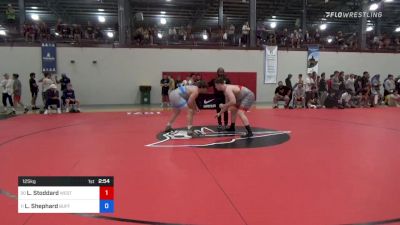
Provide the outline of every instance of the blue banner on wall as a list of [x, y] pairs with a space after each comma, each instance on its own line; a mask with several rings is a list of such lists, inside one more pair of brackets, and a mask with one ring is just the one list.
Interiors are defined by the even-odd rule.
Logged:
[[319, 46], [309, 46], [308, 49], [307, 67], [307, 73], [312, 73], [314, 72], [318, 73], [320, 57], [320, 53]]
[[56, 45], [53, 43], [42, 43], [42, 71], [44, 72], [48, 72], [55, 73], [57, 72], [57, 68], [56, 49]]

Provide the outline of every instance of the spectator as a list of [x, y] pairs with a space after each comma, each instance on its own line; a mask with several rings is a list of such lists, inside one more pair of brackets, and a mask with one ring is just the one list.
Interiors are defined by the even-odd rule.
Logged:
[[62, 19], [61, 21], [60, 17], [57, 21], [56, 25], [55, 32], [59, 34], [57, 35], [62, 35], [63, 29]]
[[294, 90], [300, 82], [301, 83], [303, 84], [303, 81], [302, 74], [299, 74], [298, 77], [298, 83], [297, 81], [293, 87], [293, 91]]
[[335, 71], [334, 74], [334, 75], [331, 82], [331, 92], [335, 94], [336, 98], [339, 94], [340, 88], [340, 83], [341, 85], [339, 75], [340, 74], [339, 71]]
[[328, 95], [328, 87], [327, 83], [325, 79], [325, 73], [322, 73], [321, 76], [320, 80], [318, 84], [318, 88], [320, 99], [320, 103], [323, 107], [325, 102], [325, 101]]
[[2, 101], [4, 108], [4, 112], [7, 112], [7, 99], [11, 109], [10, 115], [14, 115], [16, 114], [14, 106], [12, 99], [13, 89], [13, 82], [10, 78], [8, 74], [4, 74], [3, 77], [4, 77], [0, 84], [3, 89], [2, 96]]
[[194, 73], [192, 73], [189, 78], [188, 81], [188, 85], [195, 85], [196, 79], [196, 74]]
[[386, 98], [387, 105], [390, 106], [400, 107], [400, 96], [397, 90], [393, 90], [395, 91], [392, 93], [387, 95]]
[[288, 76], [285, 80], [285, 83], [286, 87], [290, 88], [291, 91], [293, 88], [291, 81], [292, 75], [293, 74], [288, 74]]
[[24, 113], [26, 114], [29, 111], [27, 107], [23, 104], [21, 100], [22, 90], [22, 85], [20, 80], [19, 79], [19, 75], [17, 74], [13, 74], [13, 102], [15, 106], [15, 107], [20, 106], [24, 109]]
[[342, 31], [338, 31], [337, 34], [336, 38], [336, 42], [338, 46], [341, 50], [345, 49], [347, 46], [346, 47], [345, 42]]
[[70, 112], [70, 105], [76, 105], [77, 108], [76, 108], [75, 112], [80, 112], [80, 101], [77, 99], [76, 98], [75, 93], [72, 87], [72, 84], [68, 83], [67, 87], [63, 92], [63, 98], [65, 101], [66, 113]]
[[332, 87], [333, 79], [335, 75], [333, 73], [331, 76], [330, 74], [330, 79], [328, 80], [327, 81], [328, 92], [331, 93], [332, 89]]
[[311, 92], [309, 94], [307, 101], [307, 108], [314, 108], [312, 109], [320, 108], [321, 106], [319, 100], [318, 90], [317, 90], [316, 86], [313, 85], [311, 88]]
[[307, 45], [308, 44], [311, 42], [311, 38], [309, 33], [308, 30], [306, 30], [304, 36], [304, 41]]
[[12, 26], [13, 27], [15, 26], [16, 18], [16, 14], [15, 10], [12, 6], [12, 4], [8, 4], [7, 7], [6, 11], [5, 12], [8, 25]]
[[196, 76], [196, 82], [204, 81], [202, 78], [202, 76], [199, 72]]
[[[217, 75], [216, 79], [211, 80], [208, 84], [209, 87], [213, 86], [214, 91], [214, 95], [216, 104], [216, 109], [218, 116], [221, 111], [220, 105], [226, 103], [225, 100], [225, 95], [223, 91], [218, 91], [215, 86], [215, 80], [219, 78], [223, 79], [225, 80], [225, 84], [231, 84], [231, 82], [227, 76], [226, 76], [224, 68], [220, 67], [217, 71]], [[223, 114], [224, 122], [224, 128], [222, 125], [222, 115], [218, 117], [217, 118], [218, 125], [217, 130], [221, 131], [227, 128], [229, 120], [228, 116], [229, 116], [228, 112], [226, 110]]]
[[292, 34], [290, 35], [291, 41], [291, 47], [294, 48], [300, 48], [300, 38], [301, 36], [297, 30], [294, 30]]
[[242, 40], [241, 42], [243, 47], [246, 47], [248, 43], [249, 39], [250, 27], [248, 22], [244, 22], [246, 23], [242, 26]]
[[396, 88], [396, 85], [394, 80], [394, 76], [390, 74], [389, 74], [387, 79], [384, 82], [384, 97], [386, 97], [388, 95], [393, 93]]
[[165, 74], [164, 73], [163, 77], [160, 82], [160, 85], [162, 89], [162, 100], [161, 107], [164, 107], [169, 105], [169, 92], [170, 80], [169, 80], [167, 75]]
[[72, 29], [74, 41], [78, 42], [79, 43], [81, 42], [82, 34], [81, 26], [76, 24], [73, 25], [73, 31]]
[[67, 85], [71, 83], [71, 81], [65, 73], [61, 74], [62, 78], [59, 80], [55, 82], [62, 84], [61, 85], [61, 91], [63, 92], [67, 89]]
[[187, 77], [186, 78], [186, 79], [182, 81], [182, 86], [188, 86], [191, 79], [191, 77], [189, 76]]
[[314, 35], [315, 43], [318, 44], [320, 43], [320, 39], [321, 37], [320, 33], [318, 29], [316, 29], [316, 31]]
[[354, 33], [347, 39], [346, 44], [350, 49], [355, 49], [356, 47], [356, 42], [357, 36], [356, 38], [356, 33]]
[[35, 41], [35, 37], [36, 33], [33, 25], [29, 24], [24, 24], [24, 28], [23, 26], [25, 40], [27, 43], [30, 39], [32, 43], [33, 42]]
[[400, 76], [398, 77], [397, 77], [395, 81], [396, 85], [396, 89], [400, 95]]
[[303, 83], [301, 82], [299, 83], [298, 83], [296, 88], [294, 89], [293, 94], [294, 108], [296, 108], [299, 103], [302, 109], [303, 108], [304, 108], [306, 100], [305, 102], [305, 98], [306, 98], [304, 87], [303, 89]]
[[169, 93], [175, 89], [176, 85], [175, 81], [171, 75], [168, 76], [169, 82]]
[[46, 95], [45, 108], [44, 114], [47, 115], [48, 113], [48, 109], [50, 105], [56, 105], [57, 107], [57, 113], [60, 114], [61, 114], [61, 106], [59, 96], [59, 90], [58, 92], [57, 87], [55, 84], [51, 84], [46, 92], [45, 97]]
[[183, 85], [183, 82], [180, 75], [178, 75], [175, 82], [175, 89]]
[[93, 38], [94, 40], [94, 28], [89, 20], [86, 27], [85, 35], [86, 39], [92, 40]]
[[371, 85], [368, 79], [366, 82], [363, 82], [361, 90], [361, 105], [365, 107], [369, 107], [370, 98], [371, 90]]
[[394, 41], [394, 46], [396, 51], [399, 51], [400, 49], [400, 38], [398, 37], [396, 37]]
[[345, 80], [344, 76], [345, 76], [343, 71], [342, 70], [339, 74], [339, 97], [344, 91], [345, 93], [346, 88], [345, 87]]
[[134, 36], [134, 40], [135, 40], [137, 45], [142, 45], [144, 40], [144, 31], [142, 27], [139, 27], [138, 30], [137, 28]]
[[275, 91], [275, 95], [273, 99], [273, 103], [275, 104], [274, 109], [278, 108], [278, 102], [281, 101], [285, 101], [285, 108], [288, 108], [290, 100], [291, 90], [289, 87], [285, 86], [284, 86], [282, 81], [279, 81], [278, 84], [278, 86]]
[[352, 102], [352, 94], [350, 89], [346, 89], [345, 91], [341, 96], [339, 100], [339, 108], [343, 109], [346, 108], [353, 108], [355, 107], [353, 103]]
[[49, 90], [50, 86], [55, 83], [51, 78], [51, 74], [47, 72], [44, 73], [44, 78], [43, 78], [38, 82], [42, 82], [42, 97], [43, 103], [46, 103], [47, 99], [47, 90]]
[[283, 31], [283, 32], [280, 33], [280, 38], [279, 38], [281, 46], [287, 47], [289, 36], [289, 34], [287, 29], [286, 27]]
[[350, 90], [350, 92], [353, 96], [356, 92], [355, 91], [355, 85], [354, 74], [349, 74], [351, 75], [346, 75], [345, 78], [345, 88], [346, 90]]
[[324, 106], [326, 108], [333, 108], [337, 107], [338, 103], [338, 100], [334, 92], [330, 92], [327, 97], [325, 101]]
[[30, 75], [30, 79], [29, 81], [31, 94], [32, 98], [31, 102], [32, 110], [37, 110], [39, 109], [36, 105], [37, 96], [39, 91], [39, 89], [35, 79], [35, 73], [31, 73]]
[[232, 23], [229, 27], [228, 34], [228, 38], [229, 42], [233, 45], [235, 45], [235, 27]]
[[370, 93], [371, 101], [371, 106], [374, 107], [377, 105], [380, 105], [382, 101], [382, 96], [380, 92], [381, 83], [380, 80], [380, 75], [375, 75], [371, 80], [371, 95]]
[[47, 25], [47, 24], [43, 22], [39, 24], [38, 30], [38, 34], [40, 41], [46, 41], [50, 40], [50, 29]]
[[312, 78], [312, 74], [310, 73], [308, 73], [304, 83], [304, 87], [306, 95], [306, 107], [308, 107], [308, 103], [312, 93], [311, 94], [312, 90], [312, 87], [315, 86], [314, 80]]

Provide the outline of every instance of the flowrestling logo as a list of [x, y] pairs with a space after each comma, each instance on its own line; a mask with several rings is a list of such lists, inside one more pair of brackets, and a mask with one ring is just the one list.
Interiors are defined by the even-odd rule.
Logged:
[[209, 126], [205, 127], [195, 127], [194, 130], [195, 135], [193, 137], [187, 135], [187, 130], [184, 128], [180, 128], [174, 131], [167, 133], [160, 133], [156, 136], [159, 141], [146, 145], [147, 147], [162, 148], [180, 148], [185, 147], [202, 148], [225, 149], [245, 149], [258, 148], [278, 145], [288, 141], [290, 138], [290, 131], [279, 131], [261, 128], [253, 128], [254, 137], [248, 138], [242, 138], [241, 135], [245, 133], [244, 128], [240, 128], [235, 132], [218, 132], [216, 126]]
[[328, 18], [364, 18], [362, 17], [369, 18], [380, 18], [384, 15], [383, 14], [382, 12], [325, 12], [325, 17]]

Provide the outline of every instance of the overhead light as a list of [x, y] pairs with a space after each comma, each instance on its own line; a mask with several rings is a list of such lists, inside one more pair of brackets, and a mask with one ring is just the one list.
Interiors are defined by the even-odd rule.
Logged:
[[207, 34], [203, 34], [203, 40], [208, 40], [208, 35]]
[[273, 19], [277, 18], [275, 17], [277, 16], [272, 16]]
[[159, 39], [162, 39], [163, 37], [162, 33], [158, 33], [157, 35]]
[[328, 38], [327, 41], [328, 43], [332, 43], [333, 39], [332, 38]]
[[160, 21], [161, 24], [164, 25], [168, 22], [167, 21], [165, 18], [161, 18]]
[[277, 24], [276, 22], [272, 22], [271, 21], [270, 26], [272, 29], [276, 28]]
[[376, 11], [379, 7], [380, 6], [376, 3], [374, 3], [370, 5], [369, 10], [372, 11]]
[[101, 9], [98, 9], [99, 12], [104, 12], [106, 10], [99, 8]]
[[393, 2], [393, 0], [384, 0], [384, 2]]
[[369, 32], [373, 30], [374, 28], [372, 26], [368, 26], [366, 29], [367, 32]]
[[400, 32], [400, 27], [397, 27], [395, 30], [395, 32]]
[[31, 16], [32, 20], [38, 21], [40, 19], [38, 14], [32, 14]]
[[4, 30], [0, 30], [0, 35], [2, 36], [6, 36], [6, 31]]
[[159, 12], [163, 15], [165, 15], [167, 13], [164, 11]]
[[61, 35], [57, 32], [56, 31], [55, 36], [59, 36]]
[[107, 31], [107, 35], [109, 38], [113, 38], [114, 37], [114, 33], [109, 31], [108, 33]]
[[171, 0], [166, 0], [167, 2], [171, 2]]
[[327, 26], [327, 24], [321, 24], [320, 26], [320, 30], [326, 30]]
[[98, 21], [102, 23], [104, 23], [106, 20], [104, 16], [98, 16]]
[[33, 6], [30, 8], [35, 10], [39, 8], [35, 6], [34, 6]]

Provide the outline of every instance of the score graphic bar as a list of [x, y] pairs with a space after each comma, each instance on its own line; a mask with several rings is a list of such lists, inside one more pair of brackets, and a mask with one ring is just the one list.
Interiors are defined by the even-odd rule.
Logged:
[[114, 213], [114, 177], [18, 177], [18, 212], [21, 213]]

